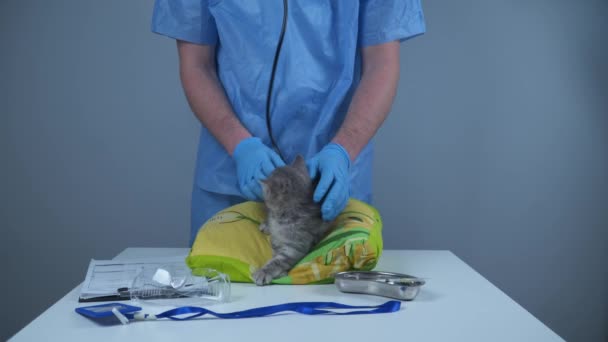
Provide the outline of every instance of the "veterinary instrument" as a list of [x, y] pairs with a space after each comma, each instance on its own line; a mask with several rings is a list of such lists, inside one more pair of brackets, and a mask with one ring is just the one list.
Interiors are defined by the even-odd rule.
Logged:
[[335, 284], [340, 291], [348, 293], [357, 293], [374, 295], [408, 301], [413, 300], [419, 293], [421, 286], [425, 284], [425, 281], [419, 278], [404, 274], [378, 271], [347, 271], [345, 272], [340, 272], [335, 275]]
[[230, 300], [231, 287], [229, 275], [211, 269], [203, 268], [190, 269], [182, 263], [166, 264], [156, 268], [143, 268], [133, 280], [131, 287], [118, 289], [119, 296], [136, 302], [164, 305], [175, 305], [208, 304], [226, 302]]
[[270, 114], [270, 110], [273, 87], [278, 60], [283, 42], [284, 37], [286, 29], [288, 9], [288, 0], [283, 0], [283, 18], [281, 30], [274, 57], [271, 75], [269, 85], [267, 96], [266, 107], [266, 123], [270, 139], [273, 146], [276, 151], [283, 160], [285, 159], [278, 146], [273, 135]]

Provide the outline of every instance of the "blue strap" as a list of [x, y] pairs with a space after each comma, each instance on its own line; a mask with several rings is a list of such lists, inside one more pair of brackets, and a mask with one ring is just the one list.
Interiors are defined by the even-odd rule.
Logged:
[[[307, 315], [324, 315], [322, 314], [341, 315], [374, 314], [395, 312], [400, 310], [401, 301], [387, 301], [386, 303], [376, 306], [354, 306], [331, 302], [296, 302], [256, 308], [247, 310], [229, 313], [217, 313], [204, 308], [191, 306], [180, 307], [166, 311], [155, 316], [157, 318], [168, 318], [174, 320], [187, 320], [199, 317], [208, 314], [218, 318], [227, 319], [262, 317], [282, 312], [287, 312], [289, 311]], [[363, 310], [344, 312], [335, 312], [326, 309], [373, 309], [371, 310]], [[134, 319], [134, 314], [130, 313], [124, 315], [130, 319]], [[178, 315], [191, 314], [190, 316], [179, 318]]]

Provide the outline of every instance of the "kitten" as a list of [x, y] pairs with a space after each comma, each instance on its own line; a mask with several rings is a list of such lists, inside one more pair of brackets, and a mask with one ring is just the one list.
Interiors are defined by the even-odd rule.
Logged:
[[264, 202], [268, 218], [260, 226], [261, 231], [271, 236], [272, 258], [263, 266], [252, 275], [256, 285], [265, 285], [270, 283], [273, 279], [284, 276], [299, 261], [323, 238], [331, 224], [322, 220], [321, 213], [321, 206], [313, 201], [313, 194], [315, 186], [309, 175], [304, 159], [298, 155], [292, 164], [275, 169], [267, 179], [261, 182], [264, 196]]

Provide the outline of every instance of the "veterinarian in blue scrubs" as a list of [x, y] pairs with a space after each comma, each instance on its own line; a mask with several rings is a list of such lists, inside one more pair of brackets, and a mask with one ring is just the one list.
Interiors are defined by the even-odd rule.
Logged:
[[333, 220], [345, 207], [350, 196], [371, 204], [372, 196], [371, 173], [374, 135], [388, 114], [396, 91], [399, 74], [399, 43], [425, 32], [425, 20], [419, 0], [155, 0], [151, 31], [177, 40], [181, 81], [191, 109], [202, 125], [192, 195], [191, 244], [203, 223], [219, 210], [247, 200], [263, 200], [258, 180], [266, 178], [274, 168], [292, 162], [298, 153], [305, 157], [311, 176], [319, 178], [314, 197], [321, 204], [324, 220]]

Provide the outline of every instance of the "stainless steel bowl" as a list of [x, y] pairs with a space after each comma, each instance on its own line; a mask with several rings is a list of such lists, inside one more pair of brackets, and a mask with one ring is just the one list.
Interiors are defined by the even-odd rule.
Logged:
[[376, 271], [348, 271], [335, 274], [335, 284], [340, 291], [350, 293], [360, 293], [380, 296], [407, 301], [412, 300], [416, 297], [420, 290], [421, 286], [425, 284], [424, 280], [409, 275], [396, 273]]

